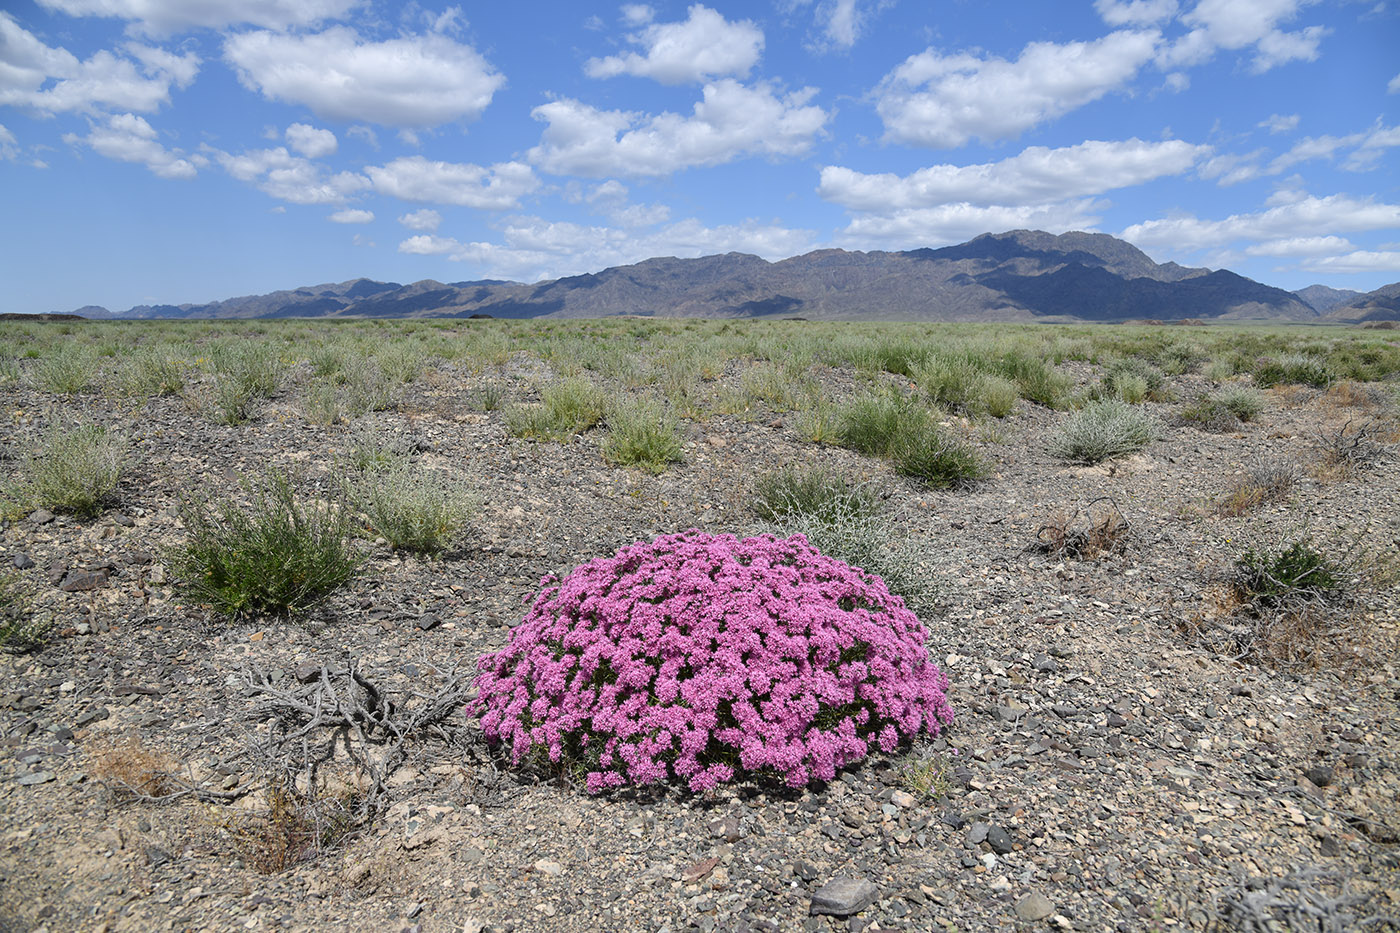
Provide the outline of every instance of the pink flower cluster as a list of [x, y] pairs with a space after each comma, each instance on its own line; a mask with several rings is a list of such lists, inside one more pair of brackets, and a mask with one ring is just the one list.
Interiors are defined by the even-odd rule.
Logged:
[[690, 531], [624, 547], [612, 558], [593, 560], [543, 590], [505, 648], [478, 660], [478, 695], [472, 706], [489, 741], [508, 741], [515, 764], [535, 750], [557, 762], [566, 756], [589, 763], [588, 790], [682, 779], [696, 792], [730, 780], [740, 771], [776, 773], [794, 787], [833, 778], [837, 770], [878, 748], [887, 752], [923, 730], [935, 734], [951, 720], [946, 677], [930, 658], [921, 622], [878, 577], [821, 554], [802, 536], [740, 538]]

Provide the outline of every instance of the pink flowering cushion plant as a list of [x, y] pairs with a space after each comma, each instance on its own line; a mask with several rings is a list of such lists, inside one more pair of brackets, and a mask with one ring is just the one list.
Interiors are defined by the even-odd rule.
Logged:
[[778, 775], [794, 788], [834, 777], [836, 770], [878, 749], [888, 752], [923, 730], [935, 734], [952, 719], [945, 676], [928, 655], [923, 625], [878, 577], [821, 554], [802, 536], [740, 538], [690, 531], [634, 544], [577, 568], [555, 585], [550, 578], [504, 649], [479, 658], [473, 709], [489, 742], [508, 742], [514, 764], [542, 753], [551, 761], [586, 762], [588, 791], [681, 779], [697, 792], [749, 771]]

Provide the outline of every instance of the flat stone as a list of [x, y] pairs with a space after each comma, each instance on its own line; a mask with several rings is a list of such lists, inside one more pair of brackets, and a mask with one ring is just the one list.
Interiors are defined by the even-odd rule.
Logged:
[[552, 877], [558, 877], [563, 874], [564, 869], [561, 863], [552, 860], [540, 859], [533, 864], [534, 869], [542, 874]]
[[1059, 667], [1058, 662], [1047, 654], [1041, 653], [1036, 656], [1032, 662], [1032, 668], [1038, 672], [1047, 673], [1053, 673], [1058, 671]]
[[53, 513], [44, 509], [37, 509], [29, 515], [29, 521], [34, 524], [45, 524], [54, 521], [55, 517]]
[[1055, 909], [1053, 903], [1047, 898], [1037, 892], [1032, 892], [1018, 900], [1014, 908], [1016, 916], [1021, 920], [1030, 922], [1044, 919], [1053, 914]]
[[100, 588], [106, 585], [108, 581], [107, 571], [94, 571], [72, 570], [67, 573], [58, 585], [59, 589], [65, 592], [79, 592], [88, 591]]
[[418, 629], [425, 631], [429, 631], [435, 628], [440, 624], [440, 620], [437, 615], [430, 613], [425, 613], [417, 618], [415, 623]]
[[12, 564], [17, 569], [29, 569], [35, 566], [35, 562], [27, 553], [21, 552], [17, 552], [13, 557]]
[[845, 917], [859, 912], [872, 904], [878, 893], [877, 887], [866, 879], [836, 878], [823, 885], [813, 896], [810, 908], [811, 915], [823, 914], [840, 917]]
[[1335, 781], [1335, 773], [1332, 768], [1324, 766], [1315, 766], [1307, 769], [1303, 774], [1310, 782], [1318, 787], [1328, 787]]
[[918, 800], [911, 794], [905, 791], [897, 790], [891, 796], [891, 803], [902, 809], [908, 809], [914, 807]]
[[987, 839], [991, 828], [989, 824], [981, 821], [976, 821], [969, 828], [966, 839], [969, 846], [976, 846]]
[[108, 709], [104, 707], [98, 707], [90, 709], [79, 715], [75, 721], [76, 726], [81, 727], [94, 722], [105, 720], [110, 717], [110, 713]]
[[987, 833], [987, 841], [995, 853], [1003, 855], [1008, 854], [1014, 850], [1013, 840], [1009, 832], [999, 825], [991, 825]]
[[687, 884], [694, 884], [706, 877], [719, 865], [720, 859], [712, 857], [700, 861], [688, 867], [682, 873], [682, 881]]
[[22, 775], [17, 779], [17, 783], [22, 786], [30, 786], [49, 782], [54, 780], [55, 776], [52, 772], [46, 771], [37, 771]]

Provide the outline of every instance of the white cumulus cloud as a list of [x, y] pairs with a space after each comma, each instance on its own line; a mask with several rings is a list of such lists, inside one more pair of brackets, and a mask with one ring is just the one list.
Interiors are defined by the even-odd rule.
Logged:
[[182, 56], [132, 42], [125, 49], [133, 57], [124, 57], [104, 49], [82, 61], [65, 49], [50, 47], [19, 25], [11, 15], [0, 11], [0, 106], [28, 107], [45, 113], [68, 112], [90, 112], [100, 107], [145, 113], [152, 112], [169, 102], [171, 87], [187, 87], [197, 74], [201, 59], [191, 53]]
[[1088, 198], [1049, 204], [1015, 205], [975, 205], [964, 202], [933, 207], [904, 209], [885, 214], [864, 214], [853, 219], [845, 229], [845, 240], [852, 245], [901, 249], [947, 245], [962, 242], [981, 234], [1016, 229], [1034, 229], [1057, 233], [1075, 230], [1093, 230], [1100, 221], [1101, 202]]
[[939, 148], [959, 147], [974, 138], [991, 141], [1013, 138], [1028, 129], [1095, 100], [1129, 82], [1153, 56], [1161, 36], [1156, 31], [1117, 31], [1095, 41], [1058, 44], [1047, 42], [1029, 43], [1015, 61], [966, 53], [945, 55], [932, 48], [910, 57], [882, 80], [876, 91], [878, 111], [884, 122], [888, 139]]
[[217, 29], [232, 25], [245, 24], [280, 30], [298, 26], [309, 26], [326, 19], [336, 19], [362, 4], [363, 0], [39, 0], [40, 6], [74, 16], [93, 16], [119, 18], [137, 22], [148, 33], [165, 34], [191, 28]]
[[333, 132], [301, 123], [293, 123], [286, 128], [285, 137], [289, 146], [298, 153], [308, 158], [318, 158], [335, 153], [338, 147], [338, 141]]
[[1258, 74], [1291, 61], [1316, 59], [1321, 41], [1329, 31], [1319, 26], [1309, 26], [1295, 32], [1285, 32], [1279, 26], [1296, 18], [1300, 11], [1315, 0], [1200, 0], [1194, 8], [1182, 15], [1182, 20], [1191, 30], [1162, 50], [1159, 61], [1164, 67], [1199, 64], [1210, 59], [1219, 49], [1234, 50], [1253, 48], [1255, 53], [1250, 68]]
[[398, 222], [409, 229], [430, 232], [436, 231], [442, 222], [442, 217], [437, 211], [430, 209], [421, 209], [416, 211], [405, 213], [398, 218]]
[[1304, 263], [1304, 268], [1316, 272], [1327, 274], [1349, 274], [1400, 271], [1400, 251], [1371, 250], [1358, 250], [1346, 254], [1316, 258]]
[[1279, 239], [1249, 245], [1243, 250], [1247, 255], [1256, 256], [1297, 257], [1315, 257], [1321, 255], [1329, 255], [1354, 248], [1353, 244], [1345, 238], [1336, 236], [1311, 236]]
[[530, 166], [519, 162], [507, 162], [489, 166], [428, 160], [421, 156], [399, 158], [382, 166], [370, 166], [365, 169], [377, 192], [409, 201], [449, 204], [488, 210], [504, 210], [517, 207], [520, 198], [536, 190], [540, 183]]
[[1237, 214], [1218, 220], [1202, 219], [1190, 214], [1182, 214], [1131, 225], [1121, 233], [1122, 238], [1143, 248], [1164, 248], [1179, 253], [1239, 243], [1256, 246], [1270, 242], [1297, 240], [1299, 231], [1306, 231], [1312, 237], [1400, 227], [1400, 206], [1342, 195], [1318, 197], [1287, 191], [1274, 205], [1263, 211]]
[[1116, 0], [1095, 0], [1094, 7], [1104, 22], [1111, 26], [1133, 26], [1153, 25], [1174, 18], [1178, 11], [1178, 0]]
[[69, 133], [62, 138], [71, 145], [85, 144], [101, 155], [115, 160], [143, 164], [152, 172], [162, 178], [193, 178], [197, 175], [196, 163], [204, 163], [200, 156], [185, 158], [180, 151], [167, 149], [159, 142], [157, 131], [142, 117], [128, 113], [109, 116], [104, 123], [93, 127], [85, 138]]
[[960, 166], [948, 164], [933, 165], [906, 176], [890, 174], [864, 174], [841, 166], [823, 167], [818, 193], [827, 200], [855, 210], [885, 212], [963, 202], [982, 206], [1046, 204], [1136, 185], [1164, 176], [1182, 174], [1211, 152], [1209, 147], [1176, 140], [1147, 142], [1134, 138], [1122, 141], [1090, 141], [1064, 148], [1029, 147], [1015, 156], [998, 162]]
[[254, 185], [272, 197], [295, 204], [341, 205], [353, 194], [370, 186], [370, 180], [353, 172], [327, 173], [311, 160], [290, 154], [283, 146], [270, 149], [252, 150], [235, 155], [211, 148], [206, 150], [229, 174], [237, 179]]
[[337, 224], [366, 224], [372, 222], [375, 216], [371, 211], [360, 209], [344, 209], [331, 214], [328, 219]]
[[630, 75], [650, 78], [664, 84], [696, 83], [712, 78], [734, 75], [746, 77], [759, 58], [764, 45], [764, 33], [750, 20], [730, 22], [717, 12], [700, 4], [690, 6], [686, 21], [671, 23], [653, 23], [627, 38], [643, 48], [645, 53], [629, 52], [620, 55], [590, 59], [585, 64], [585, 73], [596, 78]]
[[352, 29], [340, 25], [315, 34], [296, 35], [257, 30], [232, 36], [224, 44], [225, 58], [234, 66], [243, 84], [270, 99], [303, 105], [322, 118], [349, 122], [362, 121], [401, 128], [430, 127], [457, 120], [471, 120], [479, 117], [505, 80], [475, 49], [435, 34], [373, 42], [364, 40]]
[[668, 112], [653, 116], [617, 111], [602, 111], [572, 99], [560, 99], [535, 108], [531, 115], [547, 124], [540, 145], [528, 151], [530, 161], [548, 173], [592, 177], [621, 176], [664, 176], [691, 166], [719, 165], [749, 155], [775, 157], [799, 155], [807, 151], [829, 117], [824, 109], [809, 104], [816, 90], [808, 88], [781, 96], [769, 86], [747, 87], [729, 78], [703, 87], [703, 98], [688, 117]]

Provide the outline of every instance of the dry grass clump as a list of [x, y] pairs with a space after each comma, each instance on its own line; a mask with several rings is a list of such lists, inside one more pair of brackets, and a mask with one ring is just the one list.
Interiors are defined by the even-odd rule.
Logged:
[[106, 745], [89, 743], [87, 772], [121, 795], [137, 799], [160, 798], [178, 793], [186, 787], [177, 776], [181, 766], [168, 754], [147, 748], [138, 735], [129, 735]]
[[1369, 420], [1359, 424], [1349, 419], [1339, 427], [1319, 431], [1314, 441], [1319, 455], [1319, 476], [1323, 478], [1339, 478], [1352, 476], [1388, 459], [1395, 445], [1387, 440], [1393, 428], [1392, 424], [1377, 420]]
[[1300, 477], [1300, 470], [1294, 465], [1284, 461], [1265, 461], [1249, 468], [1244, 475], [1235, 479], [1230, 490], [1216, 503], [1215, 510], [1216, 514], [1223, 517], [1239, 517], [1267, 504], [1285, 501], [1293, 492]]
[[1036, 532], [1036, 546], [1051, 555], [1090, 560], [1104, 555], [1126, 551], [1131, 541], [1131, 526], [1112, 497], [1100, 497], [1086, 504], [1056, 512]]

